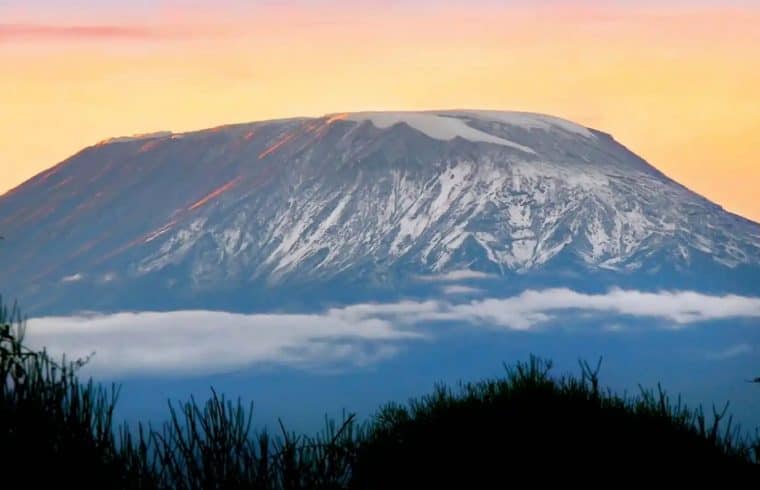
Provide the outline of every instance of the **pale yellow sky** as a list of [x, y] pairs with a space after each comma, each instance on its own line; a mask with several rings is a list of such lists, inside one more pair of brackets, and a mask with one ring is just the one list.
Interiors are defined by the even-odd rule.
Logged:
[[558, 115], [607, 132], [673, 178], [731, 210], [760, 222], [760, 21], [760, 8], [671, 8], [667, 10], [597, 9], [572, 7], [535, 10], [513, 7], [463, 7], [453, 4], [441, 9], [374, 9], [370, 16], [365, 9], [289, 9], [273, 7], [245, 13], [234, 19], [200, 14], [121, 25], [110, 19], [98, 28], [22, 24], [0, 26], [0, 193], [85, 147], [107, 137], [159, 130], [183, 131], [230, 123], [296, 115], [314, 115], [355, 110], [476, 108], [522, 110]]

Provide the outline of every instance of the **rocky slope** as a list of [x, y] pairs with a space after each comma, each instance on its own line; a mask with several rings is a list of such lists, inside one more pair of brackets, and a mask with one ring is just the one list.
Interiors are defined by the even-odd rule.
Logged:
[[0, 197], [0, 229], [6, 238], [0, 249], [0, 274], [10, 291], [35, 312], [66, 312], [82, 309], [220, 307], [243, 310], [292, 302], [320, 302], [403, 294], [434, 294], [439, 280], [485, 278], [486, 288], [505, 290], [551, 283], [594, 288], [618, 285], [760, 292], [760, 225], [738, 217], [671, 180], [604, 133], [548, 116], [511, 112], [441, 111], [408, 113], [357, 113], [241, 124], [185, 134], [162, 133], [109, 140], [86, 149]]

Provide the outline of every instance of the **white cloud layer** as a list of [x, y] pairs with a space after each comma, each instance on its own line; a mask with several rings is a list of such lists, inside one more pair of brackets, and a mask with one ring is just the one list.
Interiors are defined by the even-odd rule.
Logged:
[[654, 293], [615, 289], [603, 294], [585, 294], [562, 288], [537, 291], [526, 291], [517, 296], [504, 299], [491, 298], [453, 306], [441, 313], [442, 318], [472, 321], [477, 320], [509, 328], [522, 330], [529, 329], [552, 318], [552, 314], [561, 311], [574, 310], [636, 317], [659, 318], [670, 321], [679, 326], [697, 322], [738, 317], [760, 318], [760, 298], [731, 295], [721, 296], [712, 296], [694, 292], [660, 292]]
[[760, 298], [736, 296], [713, 296], [692, 292], [670, 292], [648, 293], [636, 291], [614, 290], [604, 294], [585, 294], [566, 289], [549, 289], [538, 291], [527, 291], [514, 297], [481, 299], [463, 303], [440, 301], [406, 301], [378, 304], [357, 304], [313, 314], [240, 314], [206, 311], [153, 312], [87, 316], [39, 318], [29, 321], [28, 340], [33, 347], [46, 346], [56, 356], [66, 353], [70, 357], [83, 357], [92, 352], [97, 353], [88, 368], [99, 373], [116, 374], [208, 372], [230, 370], [258, 363], [276, 363], [304, 365], [344, 362], [363, 365], [394, 355], [404, 341], [425, 338], [428, 334], [420, 328], [421, 324], [437, 321], [456, 322], [520, 330], [551, 326], [550, 320], [559, 320], [558, 315], [567, 312], [593, 313], [620, 318], [655, 318], [679, 329], [697, 322], [735, 318], [760, 318]]
[[65, 353], [68, 358], [82, 358], [95, 353], [87, 369], [104, 374], [176, 373], [211, 372], [233, 370], [254, 363], [280, 363], [297, 365], [347, 361], [361, 365], [395, 354], [398, 340], [420, 338], [420, 333], [397, 329], [389, 321], [363, 314], [355, 315], [348, 310], [330, 310], [323, 314], [258, 314], [248, 315], [209, 311], [152, 312], [70, 317], [52, 317], [30, 320], [27, 330], [27, 342], [34, 348], [47, 347], [50, 353], [57, 357]]
[[473, 295], [478, 294], [483, 292], [483, 289], [463, 285], [456, 284], [452, 285], [447, 285], [442, 287], [442, 292], [447, 295]]
[[466, 269], [459, 270], [454, 270], [442, 274], [430, 275], [420, 275], [416, 278], [421, 281], [432, 282], [451, 282], [472, 279], [487, 279], [492, 278], [495, 276], [483, 272]]

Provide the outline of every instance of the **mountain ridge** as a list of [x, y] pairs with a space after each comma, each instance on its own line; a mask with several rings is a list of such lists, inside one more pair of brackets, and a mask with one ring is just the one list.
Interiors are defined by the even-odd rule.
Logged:
[[56, 312], [84, 291], [108, 296], [115, 308], [122, 298], [147, 294], [174, 298], [171, 306], [202, 304], [203, 295], [226, 291], [246, 305], [290, 291], [367, 289], [367, 295], [426, 290], [412, 277], [471, 269], [529, 286], [544, 275], [554, 284], [563, 284], [561, 277], [600, 276], [602, 284], [633, 283], [704, 287], [719, 285], [727, 291], [746, 291], [760, 266], [760, 225], [729, 212], [674, 181], [605, 133], [550, 116], [508, 111], [431, 111], [336, 113], [316, 118], [290, 118], [222, 126], [206, 130], [115, 138], [83, 150], [0, 197], [0, 223], [8, 239], [3, 253], [10, 258], [0, 268], [20, 296], [37, 305], [41, 291], [55, 290], [61, 297], [47, 302]]

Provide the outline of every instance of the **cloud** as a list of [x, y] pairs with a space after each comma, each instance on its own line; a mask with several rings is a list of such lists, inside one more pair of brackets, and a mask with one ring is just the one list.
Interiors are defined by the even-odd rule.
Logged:
[[493, 278], [493, 275], [484, 272], [465, 269], [460, 270], [454, 270], [446, 273], [433, 275], [422, 275], [416, 276], [416, 279], [420, 281], [433, 282], [452, 282], [461, 280], [476, 279], [486, 279]]
[[100, 282], [104, 283], [108, 283], [113, 281], [117, 279], [117, 275], [114, 273], [106, 273], [100, 278]]
[[447, 285], [442, 288], [442, 292], [447, 295], [468, 295], [477, 294], [483, 292], [483, 290], [479, 288], [461, 285]]
[[513, 329], [527, 329], [552, 318], [551, 314], [560, 311], [583, 311], [622, 315], [632, 317], [659, 318], [673, 322], [678, 326], [698, 322], [739, 317], [760, 318], [760, 299], [733, 295], [712, 296], [694, 292], [659, 292], [655, 293], [630, 290], [614, 289], [604, 294], [587, 294], [560, 288], [537, 291], [526, 291], [517, 296], [504, 299], [491, 298], [453, 306], [441, 313], [442, 317], [454, 320], [480, 321]]
[[0, 24], [0, 41], [5, 40], [55, 40], [68, 39], [72, 40], [81, 39], [151, 39], [163, 37], [161, 33], [148, 27], [136, 26], [101, 25], [51, 25], [29, 24]]
[[[561, 314], [603, 315], [614, 318], [615, 330], [621, 330], [625, 318], [648, 318], [665, 320], [667, 325], [681, 328], [698, 322], [736, 318], [760, 318], [760, 298], [731, 295], [714, 296], [691, 292], [663, 292], [653, 293], [615, 289], [603, 294], [587, 294], [565, 289], [529, 290], [509, 298], [491, 298], [461, 303], [431, 300], [357, 304], [310, 314], [241, 314], [207, 311], [150, 312], [84, 316], [39, 318], [30, 320], [27, 339], [33, 347], [46, 347], [56, 356], [66, 353], [70, 358], [96, 353], [88, 369], [101, 374], [218, 372], [263, 363], [311, 366], [339, 363], [366, 365], [395, 355], [406, 342], [428, 338], [433, 330], [427, 327], [433, 322], [448, 322], [513, 330], [526, 330], [561, 325]], [[724, 356], [741, 355], [747, 347], [737, 347], [718, 354]]]
[[67, 317], [52, 317], [30, 320], [26, 339], [33, 348], [47, 347], [51, 354], [57, 357], [65, 353], [70, 358], [84, 358], [92, 352], [96, 354], [88, 368], [102, 374], [181, 373], [225, 371], [256, 363], [280, 363], [298, 365], [347, 361], [359, 365], [371, 362], [395, 353], [397, 348], [391, 344], [407, 339], [419, 339], [422, 335], [418, 332], [406, 331], [375, 315], [354, 314], [346, 310], [332, 310], [323, 314], [258, 314], [248, 315], [208, 311], [151, 312]]
[[626, 330], [627, 328], [624, 324], [620, 323], [610, 323], [605, 325], [601, 328], [605, 331], [610, 332], [622, 332]]
[[753, 352], [752, 346], [746, 343], [743, 343], [734, 345], [718, 351], [711, 352], [706, 355], [707, 359], [712, 360], [727, 360], [742, 356]]
[[11, 41], [101, 41], [109, 40], [128, 41], [149, 41], [171, 39], [187, 39], [225, 36], [230, 34], [219, 29], [206, 26], [187, 26], [183, 27], [163, 25], [159, 26], [143, 25], [65, 25], [21, 23], [15, 24], [0, 24], [0, 42]]
[[81, 281], [84, 277], [81, 273], [77, 273], [72, 275], [66, 276], [61, 279], [61, 282], [65, 283], [76, 282]]

